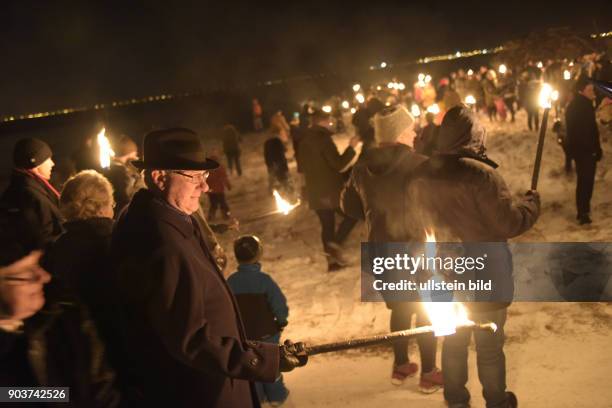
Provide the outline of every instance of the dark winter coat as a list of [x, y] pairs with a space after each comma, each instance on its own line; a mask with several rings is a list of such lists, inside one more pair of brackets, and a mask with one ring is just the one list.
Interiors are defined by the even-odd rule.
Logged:
[[299, 156], [300, 166], [305, 178], [307, 196], [310, 208], [314, 210], [321, 209], [335, 209], [339, 207], [339, 201], [340, 193], [344, 184], [344, 177], [340, 172], [349, 164], [356, 154], [355, 150], [350, 146], [340, 155], [332, 138], [332, 132], [320, 126], [312, 126], [300, 145]]
[[63, 218], [59, 210], [59, 199], [56, 194], [47, 187], [43, 181], [30, 174], [20, 170], [14, 170], [11, 179], [10, 184], [3, 194], [0, 200], [4, 203], [3, 205], [15, 212], [19, 212], [31, 231], [36, 233], [37, 246], [43, 247], [57, 239], [63, 231], [62, 224]]
[[194, 219], [177, 210], [148, 190], [140, 190], [117, 222], [113, 235], [111, 247], [112, 260], [117, 277], [117, 293], [122, 309], [120, 325], [122, 329], [124, 353], [122, 373], [127, 375], [131, 389], [130, 397], [137, 400], [134, 406], [213, 407], [249, 407], [258, 405], [250, 381], [273, 382], [279, 375], [279, 352], [278, 345], [247, 342], [235, 299], [200, 235]]
[[[267, 274], [261, 271], [261, 266], [258, 262], [253, 264], [242, 264], [238, 266], [238, 270], [228, 278], [228, 284], [238, 300], [247, 329], [247, 333], [258, 332], [252, 339], [260, 339], [264, 336], [268, 336], [276, 334], [284, 327], [288, 324], [289, 309], [287, 305], [287, 301], [282, 291], [276, 282]], [[258, 306], [265, 305], [262, 310], [250, 312], [249, 306]], [[246, 295], [259, 295], [265, 302], [258, 302], [259, 298], [254, 296], [243, 296]], [[259, 330], [260, 327], [265, 327], [270, 329], [269, 333]], [[246, 317], [245, 312], [252, 317], [251, 321]], [[249, 327], [254, 328], [249, 331]]]
[[431, 156], [434, 152], [436, 148], [436, 137], [438, 132], [439, 126], [432, 123], [424, 127], [414, 142], [416, 152], [422, 154], [426, 156]]
[[288, 165], [287, 160], [285, 154], [286, 148], [280, 138], [275, 135], [267, 140], [264, 144], [264, 157], [266, 165], [268, 170], [280, 173], [288, 173]]
[[595, 160], [601, 159], [602, 151], [599, 138], [599, 133], [596, 121], [594, 108], [591, 100], [580, 94], [576, 94], [574, 98], [568, 105], [566, 111], [566, 124], [568, 152], [571, 157], [576, 158], [591, 158]]
[[351, 176], [342, 193], [341, 202], [341, 208], [344, 213], [353, 218], [365, 220], [366, 229], [369, 242], [402, 242], [414, 240], [413, 227], [406, 200], [406, 189], [411, 176], [419, 165], [426, 161], [426, 157], [415, 153], [407, 146], [399, 144], [373, 148], [369, 151], [367, 157], [353, 168]]
[[113, 186], [113, 194], [116, 205], [115, 210], [115, 218], [117, 218], [121, 212], [129, 203], [135, 193], [142, 188], [145, 188], [144, 181], [137, 169], [130, 164], [127, 165], [117, 161], [113, 161], [108, 169], [104, 169], [103, 173]]
[[493, 281], [493, 290], [489, 292], [476, 292], [478, 302], [467, 305], [471, 310], [492, 310], [509, 306], [514, 294], [512, 255], [505, 244], [479, 246], [478, 243], [506, 242], [507, 239], [518, 236], [531, 228], [538, 218], [539, 212], [539, 203], [529, 195], [515, 201], [504, 181], [496, 171], [492, 162], [475, 156], [471, 157], [460, 155], [438, 155], [431, 158], [415, 175], [408, 190], [412, 205], [417, 231], [431, 230], [435, 231], [437, 242], [464, 242], [465, 256], [478, 257], [487, 252], [487, 267], [478, 273], [478, 279]]
[[228, 127], [223, 130], [223, 150], [225, 154], [234, 155], [241, 153], [240, 145], [241, 139], [240, 135], [236, 129], [232, 127]]
[[87, 316], [85, 310], [76, 303], [64, 301], [60, 303], [48, 300], [44, 309], [25, 322], [23, 333], [11, 333], [0, 330], [0, 384], [25, 387], [70, 387], [70, 402], [44, 405], [62, 407], [87, 407], [98, 408], [119, 406], [120, 394], [115, 384], [115, 375], [107, 363], [104, 346], [98, 337], [93, 323]]
[[110, 258], [110, 244], [113, 225], [113, 220], [109, 218], [91, 218], [89, 219], [72, 221], [64, 224], [66, 231], [55, 243], [48, 252], [48, 268], [53, 276], [53, 281], [74, 292], [82, 303], [87, 306], [91, 316], [95, 323], [102, 339], [108, 343], [114, 343], [114, 323], [116, 311], [112, 301], [116, 296], [113, 290]]
[[[478, 272], [477, 278], [485, 280], [492, 279], [494, 288], [492, 292], [476, 291], [477, 302], [469, 305], [472, 310], [488, 310], [506, 307], [511, 301], [514, 293], [512, 256], [505, 242], [510, 238], [518, 236], [532, 227], [539, 215], [539, 202], [533, 194], [514, 199], [503, 179], [495, 169], [497, 165], [486, 157], [484, 144], [485, 132], [473, 111], [466, 107], [456, 107], [447, 112], [440, 128], [437, 145], [438, 153], [421, 166], [412, 178], [408, 191], [416, 231], [433, 230], [438, 242], [462, 242], [467, 256], [481, 256], [486, 249], [487, 257], [486, 268]], [[483, 243], [498, 243], [483, 249]]]
[[533, 226], [539, 215], [539, 203], [529, 199], [515, 201], [503, 178], [496, 171], [493, 163], [476, 157], [470, 157], [458, 155], [435, 155], [424, 165], [419, 170], [411, 182], [410, 190], [412, 199], [422, 210], [422, 214], [418, 217], [425, 226], [430, 225], [441, 234], [447, 234], [446, 239], [458, 239], [463, 242], [504, 242], [525, 232]]

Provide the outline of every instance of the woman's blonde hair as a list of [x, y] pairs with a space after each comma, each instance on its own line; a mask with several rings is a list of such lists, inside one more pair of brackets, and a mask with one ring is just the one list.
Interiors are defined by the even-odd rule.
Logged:
[[101, 174], [93, 170], [85, 170], [76, 174], [66, 181], [62, 190], [60, 198], [60, 210], [68, 221], [81, 220], [100, 216], [102, 209], [107, 206], [114, 204], [113, 193], [113, 188], [109, 181]]

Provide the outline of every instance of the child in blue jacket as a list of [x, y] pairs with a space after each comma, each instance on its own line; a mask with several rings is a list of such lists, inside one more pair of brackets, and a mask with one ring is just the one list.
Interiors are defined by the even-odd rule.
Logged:
[[[262, 271], [259, 261], [264, 251], [258, 236], [248, 235], [238, 238], [234, 243], [234, 253], [239, 264], [238, 270], [228, 278], [228, 283], [237, 300], [247, 336], [250, 340], [255, 340], [279, 344], [281, 331], [288, 323], [289, 310], [285, 296], [275, 281], [267, 274]], [[289, 393], [281, 376], [273, 383], [255, 383], [260, 401], [267, 401], [273, 406], [277, 407], [282, 405], [287, 399]]]

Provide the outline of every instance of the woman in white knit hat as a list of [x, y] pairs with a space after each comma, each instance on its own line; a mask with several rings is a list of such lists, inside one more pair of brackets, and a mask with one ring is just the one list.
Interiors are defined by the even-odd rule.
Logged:
[[[414, 237], [410, 214], [404, 206], [405, 188], [410, 177], [427, 158], [414, 152], [413, 147], [415, 135], [414, 126], [415, 120], [403, 105], [395, 105], [385, 109], [374, 116], [373, 121], [377, 146], [371, 149], [359, 164], [353, 170], [351, 177], [342, 194], [341, 202], [342, 210], [349, 216], [365, 220], [369, 242], [385, 243], [394, 242], [424, 241], [423, 237]], [[417, 314], [417, 326], [429, 324], [418, 298], [408, 299], [404, 296], [387, 292], [381, 292], [387, 306], [391, 311], [390, 327], [392, 331], [410, 329], [412, 315]], [[419, 387], [422, 392], [429, 393], [437, 391], [443, 384], [441, 372], [435, 365], [436, 351], [436, 338], [432, 335], [418, 337], [422, 368]], [[391, 382], [396, 385], [401, 385], [407, 377], [414, 376], [418, 371], [418, 365], [408, 360], [408, 340], [394, 343], [394, 360]]]

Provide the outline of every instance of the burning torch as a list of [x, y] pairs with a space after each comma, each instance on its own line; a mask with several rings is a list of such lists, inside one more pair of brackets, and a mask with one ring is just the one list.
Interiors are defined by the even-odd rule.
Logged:
[[[383, 344], [389, 344], [402, 339], [430, 333], [436, 334], [436, 328], [433, 326], [423, 326], [410, 329], [366, 337], [351, 339], [343, 341], [329, 343], [311, 346], [304, 345], [296, 352], [305, 354], [309, 356], [358, 348], [366, 347]], [[497, 326], [494, 322], [482, 323], [477, 323], [470, 321], [455, 326], [455, 331], [448, 334], [454, 334], [456, 330], [466, 329], [485, 330], [493, 333], [497, 331]]]
[[301, 202], [299, 199], [293, 204], [286, 200], [279, 194], [277, 190], [273, 190], [273, 195], [275, 199], [276, 205], [276, 210], [264, 213], [248, 219], [242, 221], [241, 223], [258, 221], [265, 218], [279, 214], [287, 215], [301, 204]]
[[542, 121], [540, 128], [539, 137], [536, 154], [532, 179], [531, 190], [536, 190], [538, 182], [541, 165], [541, 162], [546, 131], [549, 112], [552, 106], [553, 90], [550, 84], [544, 83], [539, 95], [539, 105], [544, 109]]
[[[326, 353], [390, 343], [411, 337], [432, 333], [437, 337], [455, 334], [459, 330], [467, 329], [484, 330], [493, 333], [497, 331], [497, 325], [492, 322], [479, 323], [469, 320], [466, 309], [462, 303], [446, 301], [442, 302], [430, 301], [424, 301], [420, 303], [424, 306], [432, 324], [428, 326], [423, 326], [410, 329], [383, 334], [311, 346], [300, 344], [295, 351], [309, 356]], [[433, 231], [426, 231], [425, 253], [429, 256], [436, 256], [436, 239]], [[428, 291], [420, 291], [422, 300], [448, 299], [452, 299], [452, 292], [448, 298], [448, 293], [434, 294]]]
[[110, 143], [108, 139], [105, 135], [105, 128], [102, 128], [100, 132], [97, 135], [97, 142], [99, 149], [99, 155], [100, 167], [103, 169], [110, 167], [111, 158], [115, 156], [115, 154], [111, 147]]

